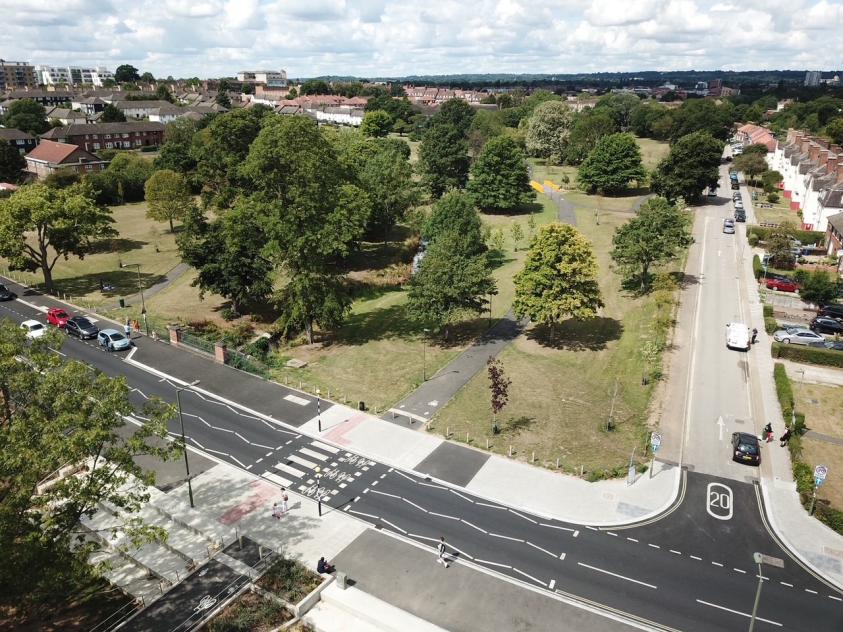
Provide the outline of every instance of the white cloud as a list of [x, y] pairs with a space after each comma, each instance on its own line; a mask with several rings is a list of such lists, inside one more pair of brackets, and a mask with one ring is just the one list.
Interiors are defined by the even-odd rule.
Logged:
[[837, 0], [657, 0], [495, 0], [410, 2], [403, 0], [135, 0], [129, 4], [103, 0], [65, 0], [59, 12], [53, 0], [0, 0], [0, 49], [6, 59], [25, 59], [37, 63], [99, 63], [113, 67], [126, 62], [159, 76], [224, 76], [246, 67], [283, 68], [293, 77], [333, 74], [368, 76], [423, 74], [523, 72], [546, 73], [688, 69], [829, 68], [843, 58], [843, 39], [836, 36], [843, 19], [843, 5]]

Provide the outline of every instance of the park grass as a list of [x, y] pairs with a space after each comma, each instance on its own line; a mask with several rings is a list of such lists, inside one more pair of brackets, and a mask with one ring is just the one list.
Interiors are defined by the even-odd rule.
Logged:
[[[512, 380], [509, 403], [499, 418], [500, 434], [492, 435], [487, 376], [484, 371], [475, 376], [435, 418], [431, 430], [443, 434], [449, 430], [455, 439], [464, 440], [466, 433], [473, 444], [484, 448], [488, 438], [493, 452], [504, 454], [512, 447], [514, 458], [530, 461], [535, 453], [536, 463], [554, 467], [558, 458], [562, 469], [579, 472], [581, 468], [596, 478], [605, 470], [620, 469], [637, 446], [639, 456], [646, 431], [647, 410], [653, 385], [641, 386], [645, 364], [640, 352], [642, 343], [656, 336], [653, 328], [656, 312], [653, 296], [636, 297], [622, 291], [620, 279], [610, 269], [609, 253], [614, 228], [628, 220], [628, 213], [606, 212], [597, 227], [589, 210], [577, 209], [578, 227], [593, 244], [599, 267], [601, 289], [606, 306], [599, 318], [583, 323], [568, 322], [557, 328], [554, 342], [539, 328], [531, 327], [499, 356], [507, 374]], [[614, 396], [615, 430], [605, 430]]]
[[757, 219], [759, 223], [771, 223], [780, 224], [790, 222], [801, 228], [801, 217], [794, 211], [790, 209], [790, 201], [781, 195], [778, 201], [772, 205], [772, 208], [760, 208], [759, 203], [766, 203], [767, 198], [762, 189], [755, 187], [747, 187], [750, 196], [754, 193], [758, 193], [758, 199], [752, 201], [753, 206]]
[[[167, 224], [151, 220], [146, 217], [147, 203], [135, 203], [112, 207], [114, 222], [113, 227], [120, 233], [117, 238], [101, 242], [96, 252], [83, 258], [71, 257], [67, 260], [61, 259], [57, 262], [53, 271], [54, 282], [58, 292], [86, 305], [93, 306], [116, 302], [117, 297], [135, 295], [138, 291], [137, 267], [120, 268], [120, 263], [140, 264], [140, 274], [142, 287], [147, 288], [163, 279], [164, 275], [180, 262], [174, 234], [170, 233]], [[43, 285], [43, 274], [39, 273], [13, 272], [13, 276], [30, 284]], [[114, 290], [103, 294], [100, 290], [99, 280], [114, 286]], [[7, 268], [6, 263], [1, 262], [0, 267]]]
[[636, 137], [636, 141], [640, 148], [644, 167], [650, 170], [655, 169], [659, 162], [669, 154], [670, 148], [669, 143], [653, 139]]
[[[832, 386], [802, 383], [796, 380], [791, 380], [798, 411], [804, 413], [807, 427], [813, 431], [843, 440], [843, 388]], [[840, 474], [843, 470], [843, 446], [814, 439], [809, 435], [802, 437], [802, 460], [812, 468], [817, 465], [826, 465], [831, 473], [818, 491], [818, 497], [829, 501], [832, 507], [843, 511], [843, 478]]]

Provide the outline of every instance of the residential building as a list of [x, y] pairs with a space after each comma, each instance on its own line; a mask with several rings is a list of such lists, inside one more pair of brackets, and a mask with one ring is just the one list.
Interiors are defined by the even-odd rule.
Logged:
[[6, 140], [9, 144], [16, 147], [19, 151], [19, 153], [24, 154], [28, 153], [37, 146], [38, 140], [27, 132], [12, 128], [0, 128], [0, 139]]
[[807, 71], [804, 81], [804, 86], [809, 87], [815, 87], [820, 85], [822, 77], [821, 71]]
[[134, 120], [148, 119], [151, 113], [158, 110], [163, 107], [165, 108], [171, 105], [168, 101], [158, 100], [148, 100], [134, 101], [113, 101], [112, 103], [115, 107], [123, 112], [127, 119], [136, 119]]
[[778, 143], [774, 152], [766, 156], [771, 169], [778, 171], [783, 175], [783, 181], [780, 186], [783, 197], [789, 201], [791, 210], [802, 215], [802, 227], [807, 230], [826, 231], [828, 223], [828, 218], [843, 211], [843, 148], [824, 139], [814, 137], [807, 133], [791, 129], [788, 133], [786, 143]]
[[429, 106], [437, 106], [451, 99], [461, 99], [473, 104], [479, 104], [488, 93], [469, 90], [454, 90], [432, 87], [407, 85], [403, 87], [408, 98], [411, 102]]
[[35, 67], [36, 76], [40, 84], [47, 85], [63, 84], [68, 85], [91, 85], [101, 88], [106, 80], [115, 80], [113, 72], [104, 67], [60, 66], [50, 66], [40, 65]]
[[63, 125], [93, 123], [99, 115], [92, 115], [67, 108], [53, 107], [46, 110], [46, 119], [49, 121], [58, 121]]
[[237, 80], [243, 84], [263, 85], [272, 88], [281, 88], [287, 86], [287, 72], [283, 69], [279, 71], [268, 70], [246, 71], [241, 71], [237, 73]]
[[149, 121], [165, 124], [172, 122], [182, 117], [194, 118], [198, 120], [209, 114], [219, 113], [227, 111], [226, 108], [214, 103], [210, 105], [192, 106], [182, 106], [174, 105], [162, 106], [156, 110], [152, 110], [149, 115]]
[[103, 149], [136, 149], [147, 146], [159, 146], [163, 144], [164, 124], [159, 122], [141, 121], [88, 124], [75, 124], [62, 127], [54, 128], [41, 135], [41, 139], [71, 144], [75, 145], [90, 152], [94, 152]]
[[325, 107], [321, 109], [306, 109], [305, 113], [314, 116], [318, 123], [359, 127], [361, 124], [365, 113], [362, 108], [356, 108], [348, 106], [339, 106], [337, 107]]
[[71, 107], [75, 110], [88, 114], [96, 114], [102, 112], [105, 108], [108, 102], [98, 97], [75, 97], [71, 102]]
[[37, 86], [37, 81], [34, 67], [27, 62], [13, 61], [7, 61], [0, 58], [0, 91], [33, 88]]
[[777, 146], [777, 141], [771, 132], [767, 128], [751, 124], [746, 124], [738, 128], [735, 135], [737, 139], [741, 141], [746, 146], [757, 144], [764, 144], [767, 148], [767, 152], [774, 152]]
[[842, 271], [839, 266], [843, 266], [843, 212], [828, 216], [826, 233], [827, 255], [830, 257], [838, 257], [838, 270]]
[[33, 174], [39, 179], [44, 179], [51, 174], [61, 170], [67, 169], [75, 171], [80, 174], [101, 171], [107, 167], [108, 161], [101, 160], [96, 156], [73, 144], [66, 144], [43, 139], [37, 147], [24, 157], [27, 164], [26, 171]]
[[35, 101], [46, 107], [57, 106], [70, 102], [75, 97], [74, 93], [67, 91], [51, 90], [32, 89], [28, 90], [19, 90], [10, 92], [7, 96], [8, 100], [30, 99]]

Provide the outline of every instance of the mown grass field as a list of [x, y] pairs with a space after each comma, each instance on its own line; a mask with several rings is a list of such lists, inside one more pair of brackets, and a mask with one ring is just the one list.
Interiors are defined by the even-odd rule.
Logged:
[[[832, 386], [802, 383], [797, 380], [791, 380], [798, 410], [805, 414], [806, 424], [809, 429], [821, 434], [843, 440], [843, 388]], [[818, 491], [818, 498], [828, 500], [833, 507], [843, 511], [843, 446], [818, 439], [812, 439], [809, 435], [802, 438], [803, 459], [809, 466], [824, 465], [829, 468], [829, 475]]]

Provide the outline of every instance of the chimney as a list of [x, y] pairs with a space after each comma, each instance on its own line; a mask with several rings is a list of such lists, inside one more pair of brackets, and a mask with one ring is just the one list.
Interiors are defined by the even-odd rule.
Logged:
[[818, 167], [823, 167], [826, 165], [829, 152], [827, 149], [820, 149], [816, 162]]
[[802, 141], [800, 145], [800, 153], [804, 154], [808, 154], [810, 149], [811, 142], [807, 137], [803, 137]]
[[838, 158], [841, 157], [837, 154], [829, 153], [826, 159], [826, 169], [827, 173], [833, 173], [836, 171]]
[[817, 143], [812, 141], [809, 148], [809, 158], [811, 162], [816, 163], [821, 147]]
[[816, 141], [822, 148], [828, 149], [830, 144], [829, 141], [825, 140], [826, 139], [817, 138]]
[[797, 132], [794, 128], [789, 128], [787, 134], [786, 138], [786, 142], [789, 144], [795, 142]]

